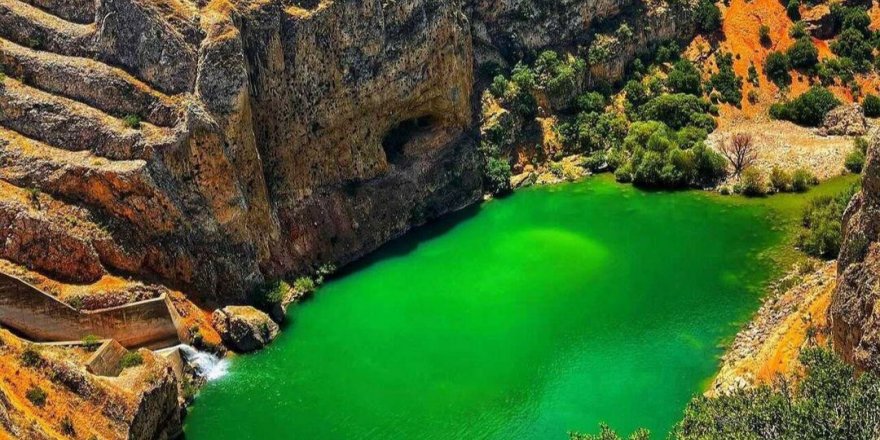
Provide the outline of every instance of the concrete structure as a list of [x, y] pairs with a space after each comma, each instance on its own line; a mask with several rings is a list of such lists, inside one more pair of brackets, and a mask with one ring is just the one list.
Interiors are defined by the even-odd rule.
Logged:
[[180, 319], [169, 299], [164, 295], [157, 298], [105, 309], [86, 311], [79, 311], [24, 281], [8, 274], [0, 273], [0, 324], [35, 342], [79, 340], [88, 335], [94, 335], [100, 338], [113, 339], [126, 348], [135, 348], [139, 347], [158, 348], [176, 345], [181, 341], [177, 323]]

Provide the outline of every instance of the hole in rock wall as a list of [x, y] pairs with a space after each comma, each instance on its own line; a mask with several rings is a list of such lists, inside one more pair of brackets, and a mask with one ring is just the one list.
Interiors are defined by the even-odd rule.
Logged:
[[393, 127], [383, 138], [382, 145], [388, 162], [392, 164], [398, 163], [405, 157], [404, 150], [405, 146], [414, 138], [418, 135], [429, 131], [436, 121], [432, 116], [424, 116], [406, 120]]

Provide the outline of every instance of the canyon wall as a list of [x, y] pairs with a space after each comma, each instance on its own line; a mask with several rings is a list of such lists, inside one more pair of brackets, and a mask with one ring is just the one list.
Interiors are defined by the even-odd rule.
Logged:
[[880, 132], [874, 130], [871, 135], [866, 164], [863, 174], [862, 190], [854, 196], [843, 217], [843, 239], [838, 264], [838, 284], [833, 296], [830, 311], [834, 347], [845, 359], [861, 368], [880, 372], [880, 304], [877, 300], [880, 295]]
[[[612, 44], [615, 56], [590, 67], [595, 75], [616, 80], [629, 60], [663, 38], [687, 38], [694, 30], [687, 3], [642, 2], [634, 0], [490, 0], [308, 1], [74, 0], [0, 0], [0, 62], [5, 72], [0, 95], [0, 257], [67, 283], [95, 283], [108, 273], [126, 275], [199, 293], [212, 304], [246, 302], [252, 289], [267, 280], [309, 273], [323, 264], [345, 265], [418, 224], [480, 200], [481, 172], [476, 149], [475, 85], [479, 62], [496, 59], [507, 64], [548, 46], [586, 49], [597, 42]], [[609, 42], [606, 38], [623, 22], [636, 31], [630, 36]]]

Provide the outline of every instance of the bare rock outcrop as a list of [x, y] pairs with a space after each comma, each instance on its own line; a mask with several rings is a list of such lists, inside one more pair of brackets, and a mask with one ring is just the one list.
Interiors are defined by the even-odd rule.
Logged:
[[856, 194], [845, 212], [843, 222], [843, 239], [838, 264], [838, 285], [833, 297], [830, 312], [833, 339], [835, 348], [844, 358], [861, 368], [880, 371], [880, 303], [876, 302], [880, 294], [880, 139], [876, 130], [872, 132], [861, 192]]
[[840, 105], [828, 112], [824, 118], [819, 130], [819, 134], [823, 136], [861, 136], [866, 134], [868, 130], [868, 125], [861, 106], [857, 103]]
[[250, 352], [258, 350], [269, 344], [278, 335], [279, 329], [278, 325], [265, 313], [249, 306], [228, 306], [214, 311], [212, 318], [213, 324], [227, 346], [238, 352]]

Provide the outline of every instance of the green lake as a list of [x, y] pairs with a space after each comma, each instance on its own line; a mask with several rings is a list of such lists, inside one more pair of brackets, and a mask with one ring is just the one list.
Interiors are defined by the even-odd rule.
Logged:
[[323, 286], [314, 298], [292, 309], [284, 333], [265, 352], [234, 358], [229, 374], [203, 388], [185, 422], [187, 440], [217, 439], [566, 439], [568, 430], [595, 432], [603, 420], [623, 434], [646, 426], [660, 439], [679, 418], [688, 400], [703, 389], [716, 371], [723, 346], [758, 307], [763, 289], [777, 272], [780, 250], [806, 198], [838, 189], [848, 182], [841, 178], [803, 195], [781, 195], [755, 201], [694, 191], [648, 192], [615, 183], [609, 176], [598, 176], [581, 182], [520, 190], [511, 196], [453, 214], [389, 244]]

